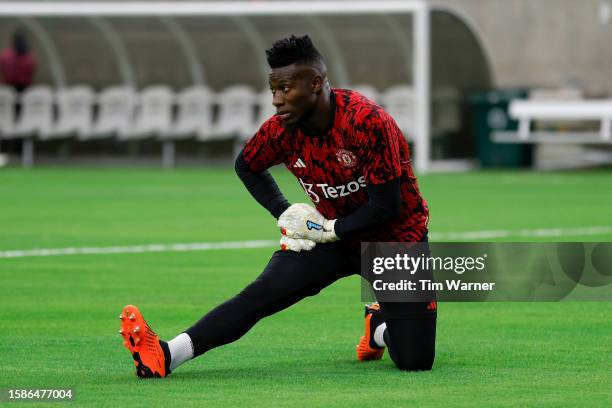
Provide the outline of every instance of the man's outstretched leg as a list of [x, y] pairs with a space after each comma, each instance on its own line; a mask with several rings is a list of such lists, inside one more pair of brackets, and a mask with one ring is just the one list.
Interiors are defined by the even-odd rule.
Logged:
[[[124, 344], [131, 352], [137, 367], [137, 375], [145, 377], [165, 377], [182, 363], [211, 349], [234, 341], [240, 338], [261, 319], [289, 307], [305, 297], [314, 295], [340, 278], [350, 275], [346, 263], [346, 253], [335, 244], [320, 244], [310, 251], [305, 252], [277, 251], [273, 256], [261, 275], [237, 295], [212, 310], [186, 331], [167, 343], [160, 340], [150, 328], [136, 309], [130, 309], [134, 315], [134, 320], [122, 320]], [[142, 326], [135, 332], [135, 321]], [[138, 334], [142, 338], [136, 342]]]

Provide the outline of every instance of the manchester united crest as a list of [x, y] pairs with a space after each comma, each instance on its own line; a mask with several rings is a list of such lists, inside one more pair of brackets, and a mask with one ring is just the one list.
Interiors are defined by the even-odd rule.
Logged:
[[345, 149], [340, 149], [336, 151], [336, 156], [338, 161], [344, 166], [348, 168], [350, 168], [354, 167], [357, 163], [357, 159], [356, 155], [352, 152]]

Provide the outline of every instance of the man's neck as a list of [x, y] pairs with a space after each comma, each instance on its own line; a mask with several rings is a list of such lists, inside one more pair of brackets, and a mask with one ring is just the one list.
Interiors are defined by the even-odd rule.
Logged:
[[334, 109], [334, 105], [332, 101], [332, 94], [331, 89], [326, 88], [322, 93], [313, 109], [312, 113], [305, 122], [300, 123], [300, 128], [307, 134], [319, 135], [324, 133], [332, 126], [333, 117], [332, 110]]

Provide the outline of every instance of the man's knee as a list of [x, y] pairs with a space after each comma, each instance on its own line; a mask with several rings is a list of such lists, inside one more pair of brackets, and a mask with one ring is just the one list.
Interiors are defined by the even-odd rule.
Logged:
[[404, 356], [400, 355], [394, 362], [397, 368], [403, 371], [429, 371], [432, 369], [435, 357], [434, 353], [424, 353], [417, 355], [408, 355]]
[[431, 370], [434, 362], [435, 356], [436, 318], [407, 319], [395, 319], [387, 320], [387, 329], [385, 332], [385, 341], [389, 349], [390, 356], [398, 369], [406, 371], [427, 371]]

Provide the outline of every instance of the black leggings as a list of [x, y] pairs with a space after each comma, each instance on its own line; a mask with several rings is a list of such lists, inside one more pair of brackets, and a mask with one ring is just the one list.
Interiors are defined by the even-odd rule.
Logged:
[[[185, 332], [192, 338], [195, 357], [211, 349], [237, 340], [249, 331], [259, 320], [282, 310], [298, 302], [305, 297], [316, 295], [323, 289], [341, 278], [360, 273], [359, 257], [350, 253], [338, 243], [319, 244], [312, 250], [298, 253], [290, 251], [279, 251], [275, 252], [262, 274], [237, 295], [213, 309]], [[430, 370], [433, 364], [435, 352], [436, 310], [428, 310], [428, 303], [381, 303], [381, 307], [387, 327], [385, 338], [391, 358], [400, 370]]]

